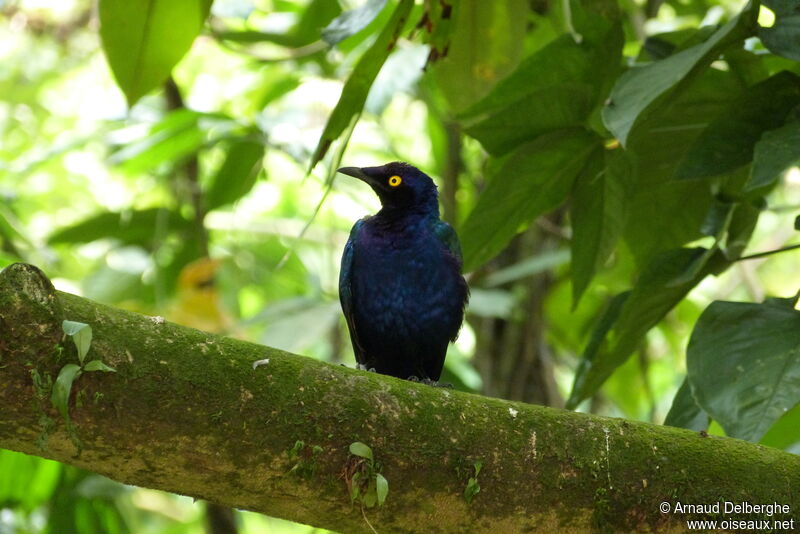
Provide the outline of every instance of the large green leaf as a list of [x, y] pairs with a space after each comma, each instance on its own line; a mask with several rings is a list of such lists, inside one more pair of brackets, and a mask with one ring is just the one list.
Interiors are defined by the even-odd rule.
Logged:
[[205, 206], [209, 211], [236, 201], [248, 193], [254, 185], [258, 176], [264, 151], [263, 143], [249, 140], [240, 140], [230, 145], [225, 161], [213, 177], [204, 196]]
[[742, 40], [753, 32], [758, 2], [750, 2], [742, 12], [714, 33], [705, 42], [686, 49], [659, 61], [644, 66], [632, 68], [620, 77], [613, 89], [608, 103], [603, 110], [603, 120], [607, 128], [626, 146], [629, 135], [633, 129], [660, 101], [660, 97], [664, 96], [704, 70], [727, 46]]
[[712, 418], [720, 423], [727, 435], [757, 442], [775, 421], [800, 402], [800, 311], [795, 310], [796, 298], [786, 299], [770, 299], [762, 304], [714, 301], [702, 314], [694, 328], [687, 351], [687, 363], [688, 377], [698, 403]]
[[465, 221], [459, 233], [462, 241], [465, 271], [471, 271], [493, 257], [505, 247], [509, 240], [534, 219], [564, 202], [578, 173], [582, 170], [592, 152], [603, 149], [599, 138], [583, 130], [574, 129], [552, 133], [521, 146], [507, 156], [493, 162], [488, 186], [481, 194], [477, 204]]
[[781, 176], [787, 170], [793, 166], [800, 164], [800, 120], [788, 121], [783, 127], [764, 133], [755, 145], [750, 179], [745, 186], [745, 191], [753, 191], [761, 189], [769, 189]]
[[404, 26], [414, 4], [414, 0], [400, 0], [389, 21], [383, 28], [375, 41], [359, 60], [344, 85], [340, 98], [330, 116], [321, 136], [309, 167], [311, 169], [324, 157], [332, 142], [342, 134], [354, 118], [362, 111], [372, 83], [392, 50], [398, 37]]
[[709, 124], [694, 142], [676, 171], [676, 177], [680, 179], [692, 179], [720, 175], [736, 169], [750, 162], [753, 156], [753, 150], [762, 133], [782, 125], [788, 113], [800, 103], [800, 77], [788, 71], [784, 71], [748, 89], [742, 96], [731, 103], [718, 118]]
[[800, 61], [800, 0], [768, 0], [763, 3], [775, 12], [776, 18], [774, 25], [767, 28], [759, 28], [759, 36], [765, 46], [774, 53], [796, 61]]
[[741, 92], [741, 85], [731, 73], [714, 69], [710, 69], [694, 80], [672, 103], [653, 112], [630, 136], [628, 151], [635, 172], [628, 214], [623, 235], [639, 266], [645, 266], [659, 253], [681, 247], [703, 236], [700, 230], [714, 197], [711, 183], [707, 180], [674, 180], [675, 170], [693, 141], [708, 123], [716, 119]]
[[525, 35], [529, 10], [528, 3], [523, 0], [490, 1], [480, 0], [461, 0], [453, 4], [453, 28], [449, 33], [450, 43], [446, 56], [438, 61], [432, 68], [436, 80], [446, 97], [451, 109], [459, 111], [474, 103], [488, 93], [491, 88], [517, 65], [523, 50], [520, 44]]
[[52, 244], [59, 243], [85, 243], [105, 238], [118, 240], [126, 244], [146, 245], [169, 232], [186, 229], [190, 223], [176, 212], [160, 208], [152, 208], [143, 210], [134, 210], [120, 213], [106, 212], [90, 217], [74, 225], [58, 230], [49, 236], [48, 242]]
[[716, 254], [689, 280], [676, 285], [675, 280], [694, 266], [699, 259], [705, 256], [706, 248], [673, 250], [656, 257], [640, 277], [633, 289], [612, 317], [600, 322], [595, 334], [586, 348], [576, 373], [573, 388], [566, 406], [573, 409], [582, 401], [595, 393], [609, 376], [639, 347], [648, 331], [654, 326], [708, 274], [717, 272], [728, 264], [720, 252]]
[[183, 57], [202, 28], [207, 17], [213, 0], [99, 0], [100, 31], [104, 51], [117, 83], [125, 94], [129, 105], [133, 105], [145, 94], [165, 81], [176, 63]]
[[697, 403], [691, 391], [691, 387], [686, 377], [675, 396], [671, 407], [665, 419], [664, 424], [665, 425], [699, 431], [708, 429], [710, 419], [708, 415]]
[[612, 152], [597, 153], [595, 157], [596, 162], [587, 166], [578, 178], [573, 190], [571, 208], [572, 229], [571, 252], [571, 272], [573, 291], [573, 306], [577, 306], [581, 296], [597, 270], [605, 264], [621, 235], [628, 208], [627, 203], [631, 187], [631, 166], [623, 150], [619, 149]]
[[604, 94], [604, 80], [612, 79], [618, 70], [613, 67], [618, 61], [624, 39], [619, 22], [610, 22], [600, 17], [583, 14], [593, 23], [592, 30], [577, 44], [572, 35], [563, 35], [523, 61], [515, 71], [502, 81], [483, 99], [464, 112], [461, 116], [471, 123], [464, 131], [480, 141], [487, 150], [496, 155], [502, 155], [523, 142], [549, 131], [583, 124]]

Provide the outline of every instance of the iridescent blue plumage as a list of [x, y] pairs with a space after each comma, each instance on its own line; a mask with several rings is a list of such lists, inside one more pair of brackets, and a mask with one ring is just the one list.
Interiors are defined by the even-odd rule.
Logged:
[[408, 164], [394, 162], [378, 167], [338, 169], [343, 173], [361, 179], [370, 185], [382, 201], [382, 209], [375, 215], [359, 220], [353, 227], [343, 253], [339, 284], [341, 305], [346, 318], [357, 361], [363, 367], [401, 378], [439, 379], [443, 365], [448, 343], [458, 336], [468, 296], [467, 286], [461, 274], [461, 253], [457, 235], [449, 225], [439, 219], [437, 189], [430, 177]]

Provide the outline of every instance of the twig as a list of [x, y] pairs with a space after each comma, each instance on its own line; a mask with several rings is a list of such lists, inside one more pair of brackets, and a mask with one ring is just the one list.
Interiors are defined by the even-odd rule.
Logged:
[[800, 248], [800, 244], [797, 244], [777, 249], [749, 255], [740, 257], [735, 261], [740, 261], [759, 258], [764, 257], [782, 252]]

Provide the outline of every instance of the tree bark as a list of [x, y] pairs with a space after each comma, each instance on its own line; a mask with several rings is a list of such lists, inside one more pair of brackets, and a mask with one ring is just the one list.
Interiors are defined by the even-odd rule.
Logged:
[[[800, 511], [800, 457], [751, 443], [649, 424], [606, 418], [472, 395], [359, 371], [167, 323], [163, 320], [114, 309], [56, 290], [37, 268], [18, 263], [0, 273], [0, 446], [80, 466], [126, 483], [174, 492], [344, 532], [369, 532], [359, 504], [351, 504], [345, 480], [355, 465], [348, 446], [358, 440], [370, 446], [390, 489], [383, 507], [364, 509], [365, 516], [378, 532], [684, 531], [686, 515], [661, 514], [659, 503], [776, 502]], [[62, 319], [89, 323], [94, 335], [87, 359], [99, 359], [117, 369], [115, 373], [86, 372], [72, 385], [69, 428], [50, 402], [50, 385], [64, 364], [78, 362], [74, 345], [62, 335]], [[468, 504], [463, 495], [477, 461], [484, 465], [477, 479], [481, 491]], [[255, 368], [254, 361], [270, 359]]]

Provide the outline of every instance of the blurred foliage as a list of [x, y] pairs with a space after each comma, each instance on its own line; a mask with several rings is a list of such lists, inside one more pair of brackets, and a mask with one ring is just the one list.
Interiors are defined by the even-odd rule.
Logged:
[[[336, 296], [339, 255], [353, 221], [378, 209], [377, 198], [355, 181], [333, 177], [338, 161], [360, 166], [400, 159], [411, 162], [438, 179], [444, 215], [460, 230], [472, 294], [467, 323], [447, 359], [443, 380], [467, 390], [611, 415], [720, 432], [800, 453], [800, 389], [796, 305], [800, 279], [792, 251], [800, 202], [799, 0], [585, 0], [381, 0], [271, 0], [155, 1], [147, 11], [136, 2], [100, 0], [96, 14], [90, 0], [0, 0], [0, 190], [0, 266], [23, 260], [43, 267], [58, 288], [114, 305], [336, 362], [353, 363]], [[177, 496], [133, 488], [54, 462], [0, 450], [0, 532], [202, 532], [203, 508]], [[314, 530], [243, 512], [237, 517], [241, 532]]]

